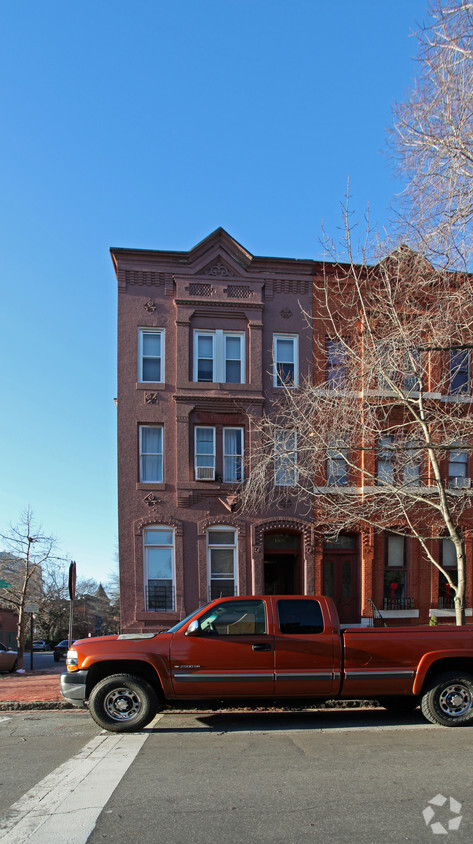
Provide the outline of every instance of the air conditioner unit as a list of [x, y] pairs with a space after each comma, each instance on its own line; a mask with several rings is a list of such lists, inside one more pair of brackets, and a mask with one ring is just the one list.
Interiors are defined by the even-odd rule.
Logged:
[[215, 478], [215, 471], [214, 467], [196, 467], [196, 480], [203, 481], [213, 481]]
[[449, 487], [452, 489], [471, 489], [471, 477], [451, 477], [449, 480]]

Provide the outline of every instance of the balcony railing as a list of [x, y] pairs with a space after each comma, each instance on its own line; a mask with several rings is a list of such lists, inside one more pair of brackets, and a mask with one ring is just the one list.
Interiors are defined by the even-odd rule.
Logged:
[[[438, 602], [438, 609], [455, 609], [455, 604], [453, 596], [448, 598], [439, 595]], [[469, 603], [464, 599], [464, 608], [469, 608]]]
[[383, 602], [383, 610], [395, 610], [409, 610], [414, 609], [414, 598], [408, 598], [391, 600], [384, 597]]

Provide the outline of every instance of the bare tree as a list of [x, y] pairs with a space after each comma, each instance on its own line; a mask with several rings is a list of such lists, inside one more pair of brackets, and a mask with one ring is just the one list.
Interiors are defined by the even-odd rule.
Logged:
[[16, 610], [19, 616], [17, 641], [18, 647], [18, 666], [22, 668], [24, 648], [26, 611], [25, 606], [28, 601], [40, 602], [42, 595], [43, 566], [50, 565], [60, 559], [54, 555], [55, 539], [44, 534], [40, 526], [36, 525], [32, 510], [28, 507], [24, 512], [18, 524], [10, 526], [10, 532], [0, 535], [5, 547], [0, 563], [1, 578], [11, 583], [10, 588], [0, 590], [0, 599], [4, 605]]
[[[371, 528], [417, 539], [429, 561], [441, 571], [449, 593], [454, 596], [457, 624], [464, 623], [465, 567], [464, 530], [468, 527], [472, 498], [466, 466], [473, 441], [472, 401], [467, 363], [472, 343], [473, 298], [472, 280], [469, 276], [436, 271], [429, 262], [403, 246], [372, 266], [367, 261], [327, 264], [314, 284], [314, 377], [296, 389], [287, 384], [280, 401], [260, 420], [252, 418], [250, 423], [253, 433], [248, 480], [241, 490], [240, 503], [244, 510], [258, 512], [289, 494], [305, 504], [321, 534], [336, 535], [341, 532]], [[434, 549], [441, 538], [449, 539], [455, 549], [457, 577], [440, 563]]]
[[463, 0], [431, 0], [428, 4], [429, 20], [416, 32], [418, 50], [416, 79], [405, 100], [394, 107], [390, 143], [398, 173], [406, 185], [400, 204], [400, 226], [412, 245], [429, 255], [437, 265], [465, 268], [471, 260], [473, 207], [473, 3]]

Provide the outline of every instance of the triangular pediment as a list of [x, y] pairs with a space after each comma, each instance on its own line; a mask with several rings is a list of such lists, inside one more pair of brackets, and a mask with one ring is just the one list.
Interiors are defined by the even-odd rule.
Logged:
[[217, 279], [228, 279], [245, 275], [254, 257], [223, 229], [219, 228], [188, 252], [188, 262], [194, 274], [202, 275]]

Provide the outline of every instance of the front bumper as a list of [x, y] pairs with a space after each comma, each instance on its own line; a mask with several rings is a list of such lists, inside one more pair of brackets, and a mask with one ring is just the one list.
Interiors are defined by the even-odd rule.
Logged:
[[64, 673], [60, 675], [60, 690], [63, 697], [75, 706], [82, 707], [86, 694], [86, 680], [88, 672], [87, 670], [80, 670], [72, 673]]

